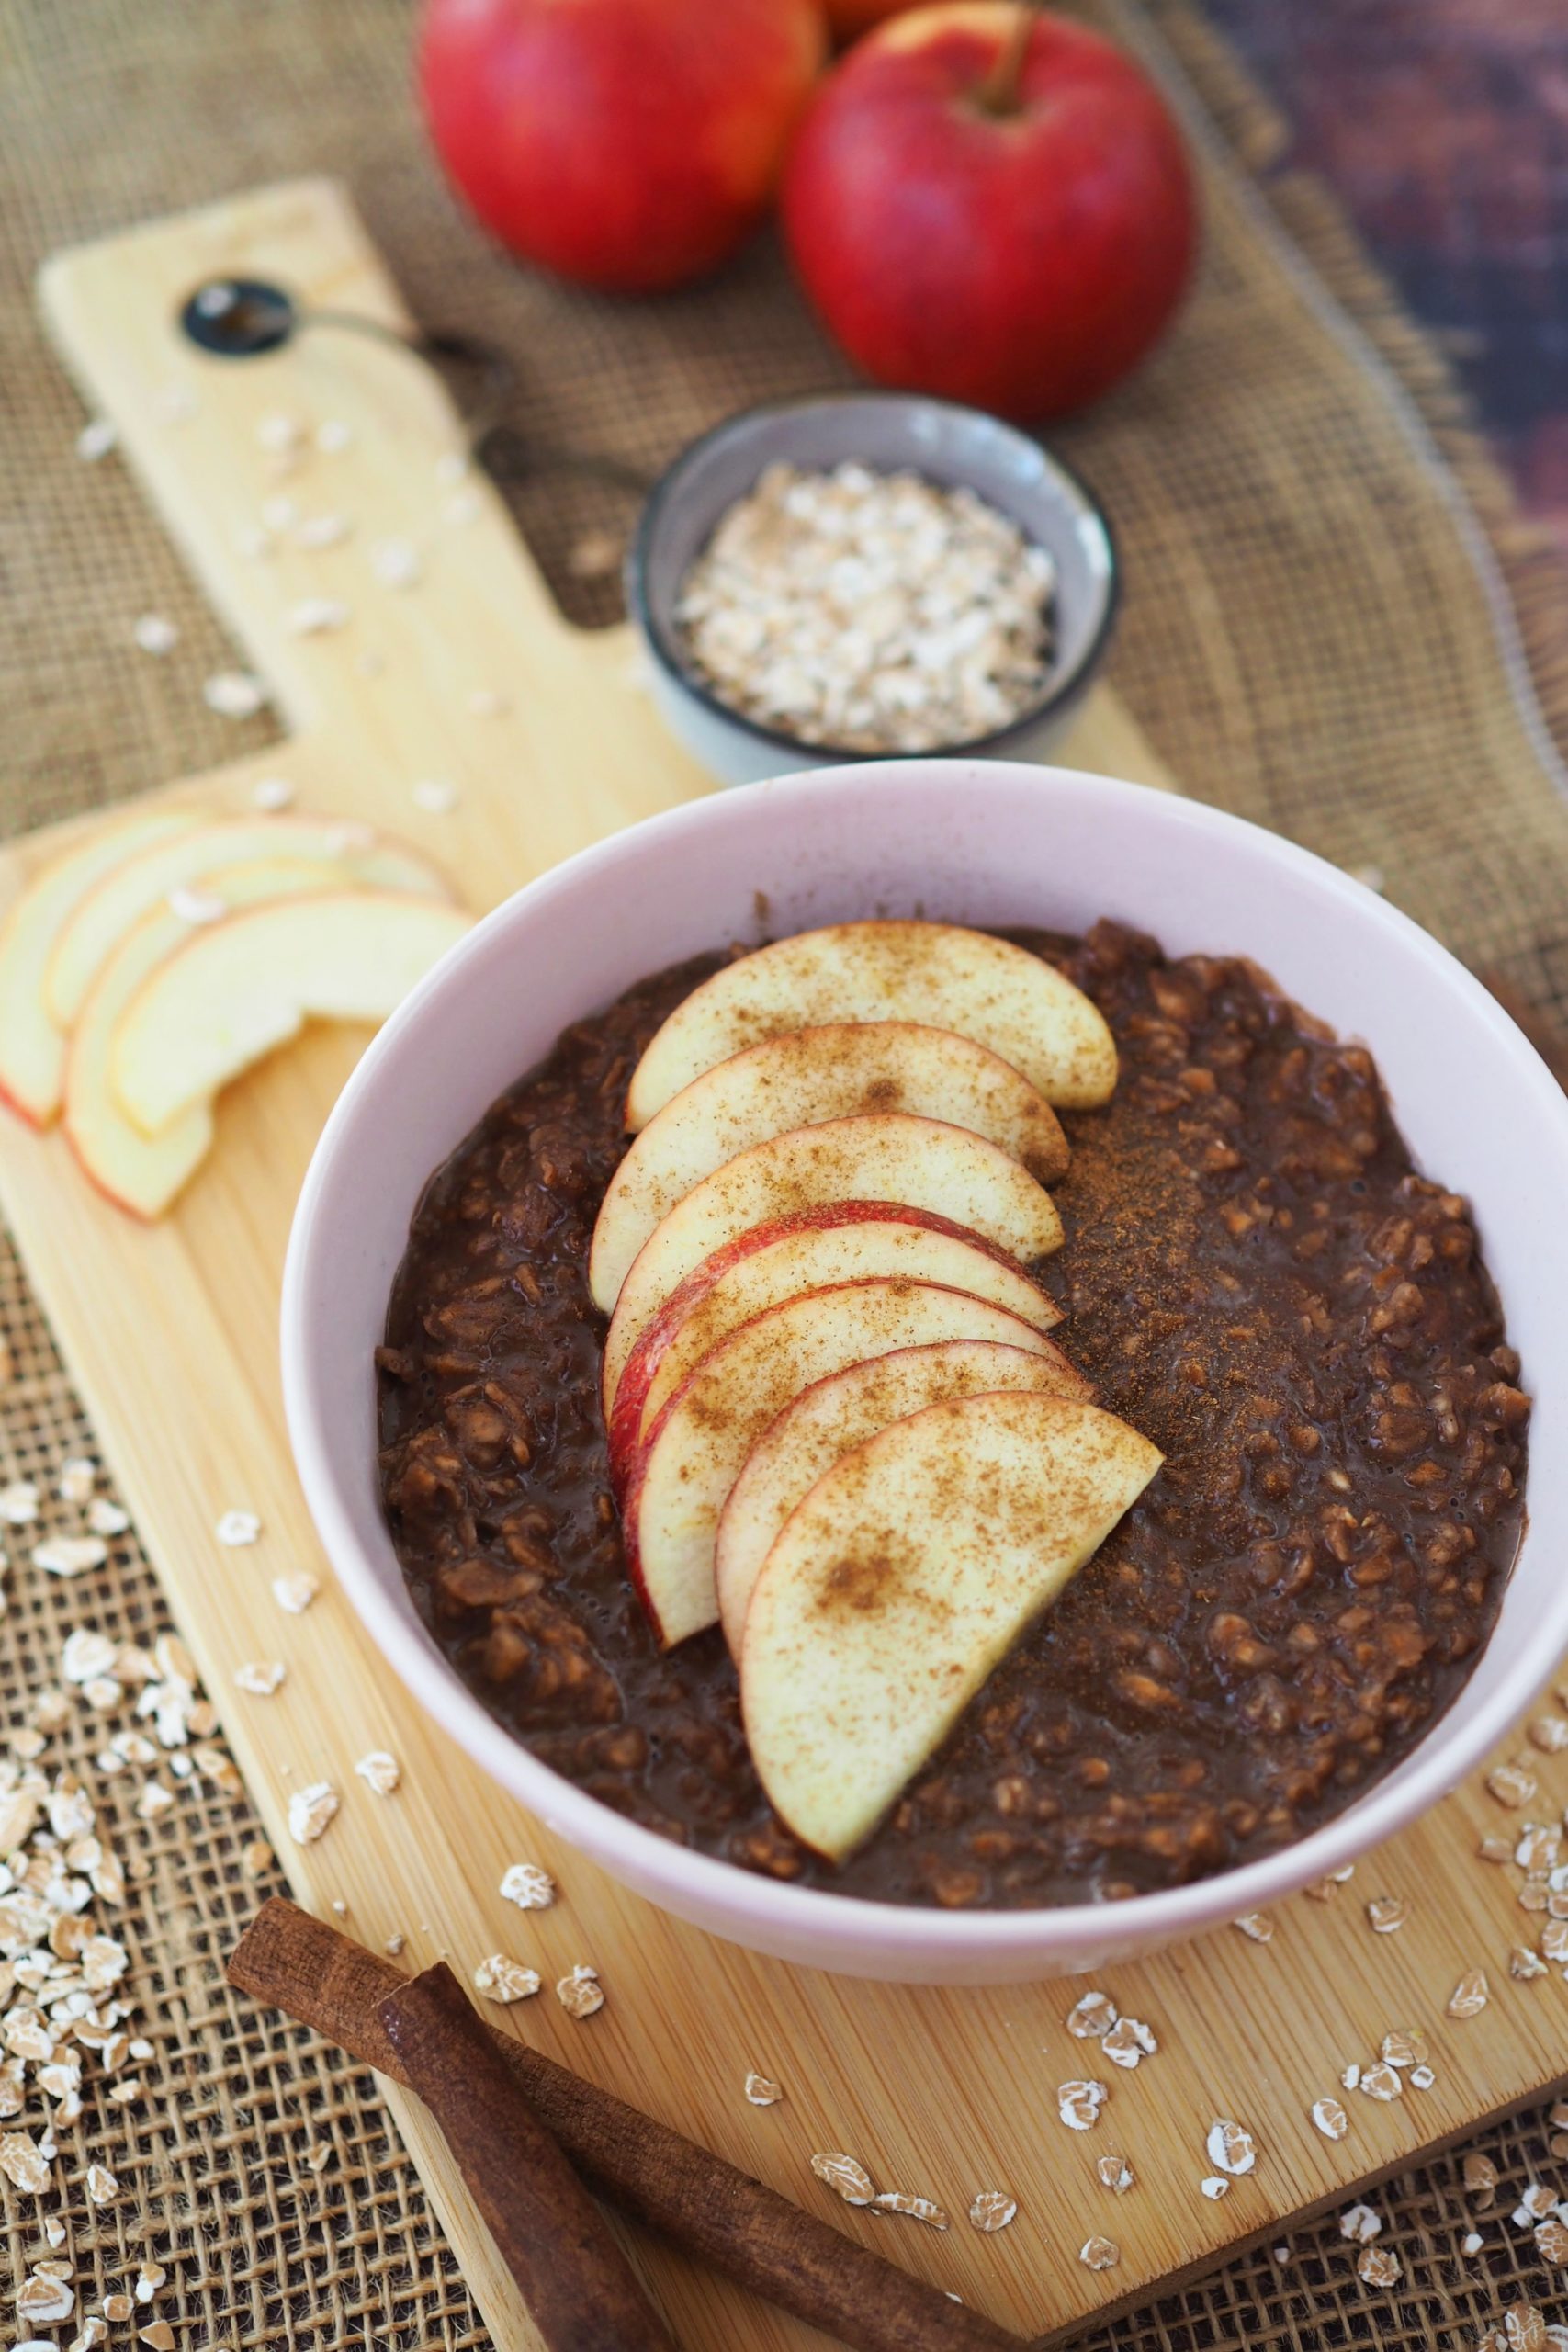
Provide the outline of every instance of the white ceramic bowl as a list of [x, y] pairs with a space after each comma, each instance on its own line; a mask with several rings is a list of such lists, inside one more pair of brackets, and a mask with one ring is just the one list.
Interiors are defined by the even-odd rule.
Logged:
[[[1395, 1832], [1450, 1790], [1506, 1731], [1568, 1641], [1568, 1262], [1560, 1230], [1568, 1187], [1568, 1099], [1495, 1001], [1431, 938], [1359, 884], [1284, 841], [1199, 804], [1068, 771], [932, 761], [854, 765], [710, 797], [629, 830], [559, 866], [500, 908], [432, 972], [371, 1044], [331, 1117], [302, 1190], [287, 1269], [282, 1342], [289, 1428], [310, 1510], [341, 1580], [395, 1671], [497, 1784], [497, 1805], [515, 1798], [595, 1861], [665, 1908], [723, 1937], [795, 1962], [890, 1980], [965, 1983], [1023, 1980], [1125, 1956], [1280, 1899]], [[773, 933], [864, 914], [921, 912], [984, 924], [1082, 926], [1103, 913], [1154, 931], [1172, 954], [1206, 950], [1251, 955], [1309, 1010], [1373, 1048], [1416, 1161], [1470, 1196], [1536, 1406], [1530, 1449], [1529, 1530], [1492, 1639], [1460, 1696], [1401, 1766], [1334, 1822], [1284, 1851], [1215, 1878], [1103, 1906], [976, 1913], [897, 1907], [779, 1883], [671, 1844], [615, 1814], [536, 1761], [466, 1690], [416, 1619], [379, 1509], [376, 1474], [372, 1358], [413, 1207], [425, 1180], [501, 1092], [549, 1049], [559, 1029], [649, 972], [718, 943], [757, 938], [760, 892]]]

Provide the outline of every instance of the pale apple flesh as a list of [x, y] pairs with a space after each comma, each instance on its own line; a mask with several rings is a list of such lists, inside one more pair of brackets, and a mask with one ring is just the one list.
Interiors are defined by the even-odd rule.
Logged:
[[826, 1023], [904, 1021], [955, 1032], [991, 1048], [1055, 1105], [1084, 1107], [1105, 1102], [1115, 1089], [1118, 1058], [1109, 1025], [1087, 996], [1042, 958], [1013, 944], [960, 926], [913, 921], [874, 921], [837, 925], [784, 938], [723, 967], [682, 1001], [656, 1033], [632, 1074], [626, 1113], [627, 1128], [637, 1132], [683, 1088], [712, 1067], [776, 1035]]
[[965, 1292], [1011, 1312], [1041, 1331], [1062, 1320], [1058, 1307], [1011, 1260], [943, 1222], [886, 1213], [786, 1227], [759, 1247], [742, 1250], [714, 1272], [711, 1259], [700, 1265], [641, 1332], [615, 1388], [606, 1416], [612, 1465], [630, 1453], [671, 1396], [700, 1361], [742, 1323], [793, 1296], [848, 1281], [902, 1276]]
[[445, 882], [428, 860], [400, 842], [385, 839], [362, 823], [307, 814], [276, 814], [207, 822], [175, 839], [152, 844], [105, 872], [60, 931], [46, 966], [45, 994], [48, 1013], [61, 1030], [72, 1028], [95, 978], [117, 944], [142, 916], [179, 889], [194, 886], [202, 875], [256, 859], [308, 859], [325, 865], [344, 888], [351, 885], [415, 896], [447, 897]]
[[[115, 1204], [146, 1220], [156, 1218], [169, 1207], [208, 1156], [214, 1136], [214, 1110], [209, 1099], [192, 1103], [154, 1137], [145, 1136], [122, 1113], [108, 1080], [113, 1042], [120, 1016], [146, 978], [191, 936], [194, 925], [165, 903], [146, 913], [112, 952], [90, 989], [69, 1040], [62, 1111], [62, 1129], [85, 1176]], [[198, 892], [231, 910], [291, 896], [307, 895], [333, 888], [331, 869], [307, 860], [257, 860], [199, 876]]]
[[932, 1117], [982, 1135], [1018, 1159], [1043, 1183], [1064, 1174], [1069, 1156], [1059, 1121], [1044, 1097], [1010, 1065], [975, 1040], [908, 1021], [830, 1023], [781, 1035], [713, 1067], [682, 1089], [641, 1130], [612, 1179], [596, 1219], [590, 1258], [590, 1288], [595, 1304], [609, 1313], [637, 1250], [662, 1218], [695, 1183], [742, 1151], [785, 1130], [858, 1114], [902, 1112]]
[[784, 1825], [810, 1849], [840, 1861], [861, 1844], [937, 1748], [1002, 1657], [1099, 1547], [1160, 1467], [1160, 1453], [1124, 1421], [1086, 1402], [1057, 1396], [989, 1393], [935, 1404], [886, 1428], [833, 1464], [792, 1513], [769, 1551], [747, 1611], [739, 1678], [746, 1736], [764, 1791]]
[[995, 1340], [1042, 1355], [1060, 1356], [1053, 1342], [1023, 1321], [987, 1302], [931, 1284], [897, 1280], [852, 1283], [794, 1298], [743, 1325], [705, 1359], [675, 1395], [630, 1463], [620, 1496], [628, 1568], [662, 1646], [670, 1647], [717, 1621], [714, 1545], [719, 1515], [750, 1450], [773, 1419], [801, 1389], [847, 1365], [890, 1351], [954, 1338]]
[[32, 1125], [48, 1125], [60, 1108], [64, 1063], [64, 1040], [47, 1011], [44, 995], [45, 974], [58, 937], [80, 904], [112, 868], [154, 844], [200, 826], [199, 813], [172, 808], [152, 810], [123, 821], [101, 826], [34, 874], [12, 906], [0, 931], [0, 1096]]
[[636, 1258], [620, 1290], [616, 1318], [626, 1352], [644, 1325], [697, 1266], [742, 1233], [835, 1203], [863, 1202], [930, 1211], [1026, 1265], [1059, 1249], [1063, 1227], [1050, 1195], [1016, 1160], [981, 1136], [941, 1122], [900, 1113], [859, 1115], [788, 1131], [744, 1151], [694, 1186], [660, 1222]]
[[724, 1505], [716, 1536], [715, 1587], [725, 1638], [739, 1665], [750, 1600], [769, 1552], [793, 1510], [838, 1460], [894, 1422], [942, 1401], [1007, 1390], [1090, 1398], [1090, 1383], [1058, 1351], [1039, 1354], [995, 1340], [956, 1340], [897, 1351], [858, 1363], [806, 1388], [792, 1400], [755, 1442]]
[[299, 1034], [308, 1017], [380, 1022], [470, 926], [469, 916], [434, 899], [363, 890], [332, 892], [252, 908], [200, 929], [145, 978], [120, 1015], [111, 1048], [109, 1080], [121, 1110], [144, 1135], [155, 1136], [193, 1103], [209, 1099], [252, 1063]]

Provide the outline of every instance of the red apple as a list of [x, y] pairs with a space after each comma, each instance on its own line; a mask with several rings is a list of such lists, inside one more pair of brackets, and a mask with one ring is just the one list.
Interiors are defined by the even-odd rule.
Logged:
[[689, 0], [427, 0], [417, 56], [421, 96], [431, 134], [447, 175], [481, 220], [512, 250], [568, 277], [615, 291], [661, 290], [708, 270], [724, 259], [756, 224], [771, 198], [787, 141], [822, 61], [826, 33], [819, 0], [726, 0], [717, 7]]
[[837, 41], [848, 42], [882, 21], [922, 4], [922, 0], [827, 0], [827, 12], [829, 27]]
[[1020, 9], [993, 0], [959, 0], [896, 17], [857, 43], [821, 88], [793, 148], [784, 187], [784, 223], [798, 276], [829, 331], [869, 376], [1033, 422], [1078, 407], [1107, 390], [1150, 350], [1175, 311], [1190, 275], [1196, 232], [1194, 187], [1179, 132], [1158, 92], [1132, 61], [1098, 35], [1048, 14], [1037, 14], [1021, 40]]

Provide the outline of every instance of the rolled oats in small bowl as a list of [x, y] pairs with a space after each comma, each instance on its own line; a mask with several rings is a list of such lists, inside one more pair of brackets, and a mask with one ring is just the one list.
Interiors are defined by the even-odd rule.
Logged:
[[652, 689], [674, 732], [726, 783], [834, 761], [956, 751], [1041, 757], [1058, 737], [1102, 657], [1116, 603], [1115, 560], [1106, 521], [1080, 483], [1025, 434], [973, 410], [912, 396], [868, 393], [746, 411], [688, 447], [653, 491], [630, 560], [627, 596], [652, 661]]

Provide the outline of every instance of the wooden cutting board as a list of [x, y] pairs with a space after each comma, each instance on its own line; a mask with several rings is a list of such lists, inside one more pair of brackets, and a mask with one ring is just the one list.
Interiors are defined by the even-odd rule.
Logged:
[[[297, 1895], [376, 1945], [401, 1932], [412, 1964], [448, 1952], [464, 1973], [499, 1948], [557, 1977], [579, 1961], [600, 1969], [607, 2006], [580, 2024], [548, 1996], [504, 2014], [521, 2034], [995, 2316], [1048, 2341], [1202, 2267], [1555, 2086], [1564, 2064], [1562, 1983], [1510, 1981], [1507, 1951], [1542, 1924], [1517, 1909], [1509, 1873], [1476, 1860], [1478, 1837], [1516, 1821], [1472, 1789], [1362, 1867], [1332, 1903], [1288, 1905], [1266, 1946], [1231, 1929], [1107, 1980], [1118, 2006], [1156, 2027], [1160, 2052], [1114, 2082], [1098, 2130], [1071, 2134], [1058, 2122], [1055, 2086], [1094, 2069], [1063, 2024], [1081, 1981], [977, 1993], [877, 1987], [767, 1962], [674, 1924], [558, 1846], [416, 1713], [329, 1581], [291, 1472], [278, 1392], [275, 1332], [284, 1242], [307, 1155], [363, 1038], [323, 1029], [231, 1091], [213, 1158], [169, 1221], [143, 1229], [91, 1193], [58, 1137], [0, 1131], [0, 1200]], [[341, 190], [314, 181], [280, 187], [57, 258], [41, 285], [49, 327], [294, 731], [283, 749], [169, 786], [167, 797], [240, 809], [262, 776], [287, 777], [302, 807], [374, 820], [427, 846], [478, 910], [605, 831], [705, 789], [637, 685], [628, 633], [569, 629], [482, 480], [454, 481], [461, 436], [443, 392], [418, 361], [362, 336], [319, 329], [275, 355], [237, 363], [201, 356], [176, 326], [183, 299], [209, 276], [250, 271], [315, 302], [399, 323], [398, 300]], [[687, 2352], [801, 2352], [818, 2337], [648, 2240], [633, 2246]], [[502, 2352], [538, 2342], [418, 2103], [387, 2095]], [[1349, 2134], [1332, 2144], [1312, 2126], [1309, 2107], [1395, 2027], [1427, 2031], [1436, 2081], [1387, 2105], [1348, 2094]], [[856, 2154], [884, 2184], [934, 2195], [955, 2217], [947, 2233], [840, 2208], [807, 2168], [821, 2149]], [[1091, 696], [1066, 756], [1080, 766], [1168, 785], [1129, 718], [1104, 689]], [[1250, 2127], [1260, 2155], [1222, 2203], [1201, 2197], [1206, 2129], [1220, 2115]], [[352, 537], [311, 554], [280, 530], [270, 556], [252, 551], [264, 501], [348, 519]], [[286, 1828], [290, 1792], [322, 1778], [342, 1792], [342, 1813], [319, 1844], [297, 1847]], [[545, 1862], [562, 1889], [556, 1908], [525, 1917], [498, 1898], [503, 1868], [521, 1858]], [[1019, 2199], [1013, 2226], [982, 2237], [963, 2218], [976, 2190], [995, 2186]], [[378, 578], [369, 550], [388, 537], [413, 543], [423, 576], [400, 588]], [[273, 1577], [310, 1565], [327, 1587], [303, 1617], [278, 1611]], [[288, 1680], [269, 1701], [241, 1695], [232, 1671], [248, 1657], [284, 1658]], [[350, 606], [343, 628], [302, 636], [288, 622], [301, 598], [324, 594]], [[0, 864], [5, 898], [73, 828], [23, 841]], [[383, 1800], [355, 1777], [355, 1758], [383, 1747], [401, 1761], [400, 1791]], [[1443, 2015], [1456, 1979], [1483, 1965], [1493, 1999], [1470, 2023]], [[213, 1526], [231, 1506], [260, 1513], [255, 1547], [224, 1550]], [[1098, 2184], [1095, 2159], [1113, 2150], [1132, 2163], [1137, 2186], [1120, 2199]], [[1539, 1758], [1544, 1818], [1568, 1797], [1568, 1758]], [[1371, 1933], [1364, 1901], [1390, 1894], [1410, 1905], [1399, 1933]], [[749, 2108], [740, 2086], [753, 2066], [785, 2085], [781, 2106]], [[412, 786], [437, 777], [457, 788], [450, 812], [418, 808]], [[1091, 2233], [1120, 2245], [1117, 2267], [1091, 2272], [1077, 2256]], [[304, 457], [278, 457], [274, 415], [305, 428]], [[312, 436], [323, 423], [347, 426], [346, 446], [322, 452]]]

